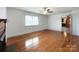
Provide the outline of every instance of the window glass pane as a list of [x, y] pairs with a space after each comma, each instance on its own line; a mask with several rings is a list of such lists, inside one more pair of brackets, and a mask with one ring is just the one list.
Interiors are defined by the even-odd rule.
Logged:
[[32, 17], [30, 16], [26, 16], [25, 19], [25, 25], [31, 25], [32, 23]]
[[38, 18], [38, 17], [33, 16], [33, 25], [38, 25], [38, 21], [39, 23]]

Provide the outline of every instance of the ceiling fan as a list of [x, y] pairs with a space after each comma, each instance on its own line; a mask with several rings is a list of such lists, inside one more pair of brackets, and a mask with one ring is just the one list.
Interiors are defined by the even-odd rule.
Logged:
[[46, 7], [42, 8], [43, 13], [42, 11], [42, 13], [46, 15], [47, 14], [53, 13], [52, 9], [49, 8], [49, 7]]

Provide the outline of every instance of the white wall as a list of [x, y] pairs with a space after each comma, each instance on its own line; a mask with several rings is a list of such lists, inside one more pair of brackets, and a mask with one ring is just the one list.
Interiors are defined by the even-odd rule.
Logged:
[[79, 37], [79, 11], [77, 10], [72, 10], [74, 11], [63, 13], [57, 14], [49, 16], [48, 21], [48, 29], [59, 31], [62, 31], [61, 22], [61, 18], [62, 16], [71, 15], [72, 19], [72, 34], [74, 35], [78, 35]]
[[[72, 34], [77, 35], [79, 36], [79, 10], [74, 13], [72, 13]], [[74, 12], [74, 11], [73, 10], [73, 12]]]
[[[47, 29], [47, 28], [52, 30], [61, 31], [62, 30], [61, 23], [61, 18], [62, 16], [71, 15], [72, 19], [72, 34], [74, 35], [78, 35], [79, 37], [79, 10], [74, 10], [70, 12], [62, 13], [51, 15], [48, 17], [49, 16], [39, 15], [41, 14], [36, 14], [28, 12], [27, 12], [20, 10], [12, 8], [7, 8], [7, 17], [8, 15], [7, 19], [8, 17], [7, 26], [7, 37], [15, 36], [18, 35], [32, 32], [42, 30]], [[25, 15], [31, 15], [35, 16], [33, 15], [37, 16], [38, 15], [40, 24], [39, 26], [35, 26], [25, 27], [24, 25], [25, 19]]]
[[[10, 37], [18, 35], [32, 32], [42, 30], [47, 29], [47, 16], [42, 15], [38, 14], [36, 14], [24, 11], [13, 8], [7, 8], [7, 19], [8, 17], [7, 26], [7, 37]], [[39, 18], [39, 25], [37, 26], [33, 26], [27, 27], [29, 26], [24, 26], [25, 24], [24, 25], [25, 21], [25, 15], [29, 15], [38, 16]]]
[[70, 12], [66, 13], [62, 13], [58, 14], [50, 15], [48, 19], [48, 29], [59, 31], [62, 31], [61, 23], [61, 19], [62, 17], [70, 14]]
[[6, 13], [6, 7], [0, 7], [0, 18], [3, 19], [7, 19], [7, 13], [6, 15], [7, 11]]

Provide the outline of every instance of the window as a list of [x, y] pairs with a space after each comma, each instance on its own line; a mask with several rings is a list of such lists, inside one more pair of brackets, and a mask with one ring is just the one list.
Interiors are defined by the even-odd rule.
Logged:
[[39, 23], [38, 16], [31, 16], [27, 15], [26, 17], [25, 15], [25, 26], [27, 26], [38, 25]]

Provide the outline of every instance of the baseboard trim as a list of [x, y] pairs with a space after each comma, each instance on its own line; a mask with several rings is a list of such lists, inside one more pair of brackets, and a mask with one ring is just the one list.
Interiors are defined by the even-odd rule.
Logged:
[[22, 34], [9, 37], [6, 38], [9, 39], [10, 39], [18, 37], [29, 34], [38, 32], [43, 31], [50, 30], [48, 29], [43, 29], [45, 30], [33, 31], [35, 32], [26, 33]]

